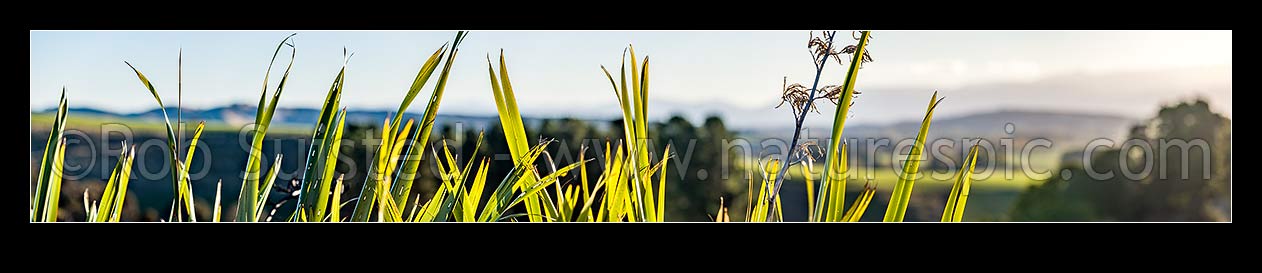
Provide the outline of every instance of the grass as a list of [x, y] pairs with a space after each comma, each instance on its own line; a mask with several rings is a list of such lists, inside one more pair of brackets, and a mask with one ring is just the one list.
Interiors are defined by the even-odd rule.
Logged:
[[[665, 196], [665, 163], [670, 153], [670, 146], [665, 147], [661, 162], [656, 165], [651, 165], [652, 160], [648, 145], [647, 117], [649, 86], [649, 60], [647, 56], [641, 61], [637, 59], [633, 46], [628, 46], [627, 50], [630, 54], [630, 86], [627, 80], [627, 65], [624, 56], [620, 71], [620, 83], [616, 82], [607, 68], [600, 66], [610, 82], [623, 114], [624, 145], [618, 145], [626, 148], [628, 166], [620, 166], [613, 168], [618, 170], [627, 169], [625, 174], [616, 174], [619, 178], [607, 183], [618, 183], [606, 190], [606, 195], [618, 195], [615, 200], [607, 200], [607, 202], [626, 201], [626, 208], [620, 209], [602, 203], [602, 207], [608, 207], [619, 212], [629, 212], [629, 220], [638, 221], [661, 222], [664, 218], [664, 202], [660, 202]], [[652, 174], [660, 170], [657, 197], [654, 197]], [[612, 172], [602, 176], [616, 176]], [[631, 185], [621, 185], [624, 181]]]
[[[814, 38], [807, 44], [817, 51], [816, 55], [812, 55], [815, 59], [815, 75], [813, 83], [804, 101], [794, 101], [791, 106], [796, 118], [794, 131], [788, 148], [797, 151], [801, 131], [805, 119], [814, 107], [814, 101], [818, 98], [819, 84], [821, 80], [822, 73], [833, 50], [834, 40], [837, 32], [824, 32], [826, 43]], [[796, 153], [790, 152], [785, 155], [784, 163], [779, 168], [772, 184], [768, 203], [775, 203], [782, 185], [785, 172], [795, 163], [789, 159]], [[826, 154], [830, 162], [838, 160], [833, 156], [838, 146], [833, 144], [829, 149], [830, 153]], [[829, 182], [842, 183], [828, 177], [827, 171], [821, 189], [828, 188]], [[851, 70], [847, 76], [847, 81], [855, 82], [857, 70]], [[841, 136], [839, 127], [835, 125], [834, 130], [834, 135]], [[835, 124], [844, 124], [844, 114], [842, 119], [835, 120]], [[819, 198], [822, 200], [827, 197], [820, 193]], [[771, 215], [767, 214], [767, 220], [771, 221]], [[839, 106], [838, 113], [843, 113], [841, 108]], [[841, 138], [837, 137], [834, 142]]]
[[[499, 71], [498, 76], [488, 56], [488, 73], [501, 127], [504, 133], [507, 144], [515, 165], [519, 166], [534, 165], [533, 158], [526, 155], [529, 145], [509, 76], [505, 57], [502, 50], [499, 59]], [[544, 214], [540, 198], [532, 196], [524, 200], [528, 218], [533, 222], [537, 222], [549, 216]], [[527, 168], [519, 180], [505, 181], [512, 184], [514, 188], [533, 186], [538, 183], [537, 174], [533, 168]]]
[[94, 202], [89, 202], [89, 194], [86, 188], [83, 196], [84, 200], [85, 210], [89, 212], [87, 219], [90, 222], [118, 222], [122, 213], [122, 206], [125, 201], [128, 186], [131, 174], [131, 167], [135, 157], [135, 148], [133, 144], [128, 150], [124, 150], [117, 165], [113, 170], [104, 192], [98, 204]]
[[[849, 218], [857, 219], [866, 210], [852, 209], [853, 213], [860, 214], [849, 217], [844, 217], [841, 212], [844, 208], [844, 193], [846, 186], [846, 175], [849, 167], [846, 161], [846, 146], [842, 143], [844, 127], [853, 101], [857, 79], [870, 37], [870, 31], [863, 31], [857, 45], [850, 64], [847, 68], [847, 73], [840, 97], [840, 102], [834, 116], [834, 121], [828, 151], [825, 155], [826, 159], [821, 181], [821, 185], [813, 206], [820, 209], [812, 211], [812, 221], [837, 221]], [[865, 202], [859, 202], [851, 207], [866, 206]], [[829, 37], [830, 45], [833, 37]], [[827, 61], [826, 57], [821, 61]]]
[[[961, 221], [992, 221], [1003, 220], [1014, 203], [1016, 196], [1032, 185], [1039, 185], [1047, 180], [1027, 177], [1018, 172], [1010, 179], [1003, 177], [1002, 173], [996, 172], [982, 179], [983, 172], [979, 169], [971, 185], [971, 196], [968, 200], [968, 209]], [[856, 183], [848, 183], [845, 191], [848, 195], [847, 210], [854, 205], [853, 197], [865, 191], [865, 183], [870, 183], [875, 195], [873, 200], [889, 198], [899, 178], [898, 172], [902, 169], [884, 167], [871, 169], [852, 165], [850, 172], [850, 180]], [[922, 170], [916, 182], [916, 189], [911, 198], [913, 204], [922, 200], [942, 200], [944, 205], [960, 171], [956, 170]], [[781, 194], [805, 196], [805, 188], [799, 168], [792, 168], [786, 181], [786, 191]], [[871, 205], [863, 217], [864, 221], [881, 221], [884, 203]], [[806, 202], [791, 206], [785, 206], [785, 210], [796, 209], [806, 212]], [[932, 221], [939, 221], [942, 211], [933, 211]], [[814, 176], [818, 176], [822, 165], [818, 163], [814, 166]], [[931, 221], [922, 215], [916, 221]], [[732, 219], [738, 221], [745, 218], [733, 215]], [[755, 195], [758, 188], [753, 188]], [[880, 210], [873, 213], [873, 208]]]
[[[526, 212], [518, 215], [534, 222], [544, 221], [551, 222], [585, 221], [590, 222], [644, 221], [655, 222], [664, 220], [664, 202], [660, 202], [665, 196], [665, 168], [667, 156], [662, 156], [660, 161], [653, 161], [647, 145], [648, 57], [639, 65], [633, 49], [629, 47], [631, 62], [631, 84], [628, 85], [625, 52], [618, 84], [606, 68], [601, 67], [610, 82], [623, 113], [625, 139], [617, 144], [610, 158], [610, 142], [605, 142], [605, 165], [594, 186], [589, 188], [588, 172], [585, 164], [588, 160], [580, 156], [580, 161], [558, 169], [549, 155], [544, 157], [550, 174], [540, 177], [543, 173], [534, 167], [539, 157], [536, 150], [547, 146], [551, 141], [544, 140], [528, 150], [529, 145], [517, 105], [516, 96], [509, 77], [506, 58], [501, 50], [498, 74], [493, 63], [488, 56], [488, 74], [505, 138], [515, 165], [513, 174], [501, 183], [494, 196], [506, 196], [497, 193], [511, 189], [521, 191], [521, 195], [509, 204], [523, 203]], [[575, 168], [579, 168], [581, 188], [575, 189], [575, 184], [563, 188], [557, 180]], [[504, 204], [502, 197], [487, 204]], [[658, 183], [652, 183], [653, 173], [658, 173]], [[492, 211], [504, 210], [509, 207], [494, 207]], [[671, 154], [668, 145], [662, 155]], [[553, 192], [545, 191], [548, 186], [553, 186]], [[479, 221], [496, 218], [479, 217]], [[482, 181], [475, 181], [475, 187]]]
[[[170, 160], [170, 165], [175, 167], [176, 171], [171, 175], [176, 197], [173, 201], [171, 212], [177, 215], [174, 219], [180, 219], [182, 213], [187, 212], [191, 221], [196, 219], [194, 202], [189, 184], [186, 164], [179, 162], [179, 148], [178, 144], [181, 140], [177, 136], [176, 131], [172, 126], [164, 105], [154, 85], [133, 65], [128, 62], [124, 62], [133, 70], [139, 80], [154, 98], [161, 110], [167, 135], [167, 139], [168, 149], [171, 153]], [[179, 59], [182, 66], [182, 52]], [[190, 150], [189, 157], [191, 158], [193, 150]], [[184, 208], [183, 212], [180, 207]]]
[[[351, 217], [350, 221], [369, 221], [376, 206], [378, 221], [393, 220], [401, 220], [401, 212], [399, 208], [406, 204], [406, 192], [401, 191], [405, 187], [410, 188], [411, 180], [415, 173], [394, 174], [394, 168], [405, 144], [403, 142], [412, 123], [411, 119], [401, 132], [397, 130], [400, 126], [402, 114], [409, 106], [428, 81], [445, 55], [447, 57], [438, 81], [427, 104], [424, 118], [418, 131], [413, 135], [412, 140], [403, 169], [415, 170], [415, 164], [419, 164], [437, 112], [451, 68], [458, 51], [458, 46], [465, 36], [465, 32], [458, 32], [449, 50], [446, 44], [439, 48], [422, 66], [400, 105], [393, 120], [385, 122], [382, 133], [383, 144], [377, 148], [375, 161], [370, 162], [369, 168], [371, 173], [367, 177]], [[390, 194], [394, 190], [403, 194]], [[378, 206], [378, 202], [385, 202]]]
[[[311, 153], [307, 157], [298, 198], [297, 209], [292, 220], [309, 220], [322, 221], [329, 211], [337, 211], [341, 209], [340, 205], [329, 206], [329, 198], [332, 181], [341, 145], [340, 141], [344, 132], [346, 109], [338, 111], [345, 78], [347, 56], [344, 60], [343, 65], [330, 87], [328, 94], [322, 107], [320, 116], [312, 134], [310, 149]], [[334, 215], [330, 215], [330, 221], [340, 221]], [[334, 199], [335, 204], [340, 200]]]
[[920, 164], [923, 160], [922, 155], [926, 143], [926, 139], [931, 122], [933, 113], [937, 106], [941, 101], [935, 92], [929, 103], [928, 109], [924, 118], [917, 136], [909, 154], [904, 162], [904, 167], [900, 174], [899, 180], [895, 186], [894, 191], [885, 215], [884, 221], [889, 222], [900, 222], [903, 220], [918, 173]]
[[[856, 44], [835, 51], [834, 42], [837, 32], [824, 32], [822, 37], [812, 36], [808, 42], [815, 64], [816, 73], [810, 89], [800, 84], [789, 85], [786, 77], [781, 106], [788, 103], [796, 120], [793, 135], [783, 160], [774, 159], [769, 163], [763, 176], [766, 180], [760, 188], [758, 199], [750, 199], [752, 211], [747, 212], [748, 219], [781, 219], [779, 196], [781, 187], [792, 165], [801, 164], [801, 174], [807, 189], [808, 215], [809, 221], [858, 221], [875, 194], [876, 186], [865, 185], [859, 199], [847, 211], [844, 206], [845, 190], [849, 172], [843, 140], [843, 132], [856, 91], [855, 87], [862, 64], [871, 61], [867, 48], [871, 35], [870, 31], [861, 31]], [[922, 160], [924, 147], [934, 111], [941, 101], [936, 91], [932, 97], [913, 146], [890, 192], [891, 197], [884, 216], [884, 222], [902, 222], [909, 205]], [[806, 116], [815, 109], [815, 100], [830, 99], [839, 105], [835, 112], [831, 137], [824, 156], [824, 167], [817, 193], [809, 171], [814, 159], [808, 146], [797, 146]], [[959, 175], [948, 201], [948, 211], [944, 213], [942, 221], [952, 221], [962, 217], [972, 171], [971, 166], [967, 172]], [[851, 54], [844, 81], [840, 86], [820, 86], [823, 69], [831, 57], [840, 64], [842, 54]], [[974, 159], [977, 151], [975, 146], [970, 156]], [[770, 212], [773, 206], [776, 214]]]
[[866, 211], [867, 208], [870, 204], [875, 195], [876, 191], [875, 185], [865, 184], [864, 189], [857, 199], [854, 202], [838, 220], [844, 222], [858, 222]]
[[[295, 35], [291, 34], [280, 42], [277, 47], [265, 75], [255, 118], [255, 129], [253, 134], [245, 171], [245, 176], [239, 197], [236, 216], [237, 221], [256, 222], [261, 217], [262, 202], [266, 202], [268, 196], [274, 183], [275, 177], [283, 156], [278, 154], [273, 162], [272, 170], [268, 172], [266, 177], [263, 181], [264, 185], [261, 189], [259, 185], [262, 168], [262, 145], [280, 97], [284, 90], [284, 86], [288, 79], [296, 54], [296, 47], [287, 42]], [[291, 48], [290, 60], [270, 100], [267, 99], [267, 91], [272, 67], [282, 48], [287, 45]]]
[[31, 222], [55, 222], [57, 218], [62, 177], [62, 169], [64, 165], [64, 158], [65, 142], [63, 138], [63, 134], [66, 122], [68, 100], [66, 96], [66, 91], [64, 87], [59, 101], [57, 115], [53, 123], [51, 133], [43, 154], [35, 190], [31, 198], [30, 217]]
[[[604, 166], [590, 176], [584, 154], [578, 162], [558, 167], [546, 150], [553, 141], [542, 139], [532, 145], [526, 136], [503, 50], [496, 65], [488, 56], [488, 76], [506, 144], [513, 159], [513, 169], [503, 178], [488, 177], [491, 160], [477, 155], [463, 162], [445, 146], [426, 149], [450, 74], [465, 32], [458, 32], [453, 41], [440, 47], [423, 63], [393, 117], [382, 121], [380, 136], [383, 143], [372, 152], [366, 177], [352, 212], [343, 219], [344, 193], [343, 175], [335, 172], [347, 110], [340, 105], [349, 57], [344, 50], [343, 67], [333, 79], [315, 126], [306, 128], [312, 139], [310, 153], [305, 156], [295, 212], [287, 221], [419, 222], [448, 221], [614, 222], [627, 221], [661, 222], [666, 218], [666, 161], [672, 156], [669, 144], [659, 155], [648, 146], [649, 57], [638, 58], [633, 47], [625, 49], [618, 77], [602, 66], [622, 113], [624, 139], [604, 142]], [[971, 150], [969, 168], [952, 179], [928, 179], [918, 176], [924, 143], [938, 99], [936, 91], [931, 99], [915, 143], [900, 172], [889, 169], [849, 169], [842, 136], [862, 64], [871, 60], [866, 49], [871, 33], [863, 31], [855, 44], [837, 50], [833, 45], [835, 31], [811, 40], [817, 71], [812, 88], [785, 85], [785, 102], [791, 102], [797, 128], [790, 146], [795, 151], [758, 168], [763, 174], [757, 191], [752, 190], [746, 222], [783, 221], [785, 213], [779, 189], [793, 177], [801, 177], [806, 185], [808, 219], [812, 221], [858, 221], [878, 194], [890, 195], [884, 221], [902, 222], [916, 182], [929, 187], [951, 187], [942, 221], [960, 221], [973, 183], [979, 189], [999, 186], [992, 178], [972, 181], [977, 148]], [[263, 208], [273, 190], [283, 155], [276, 154], [269, 169], [263, 166], [262, 142], [271, 129], [271, 121], [289, 77], [297, 50], [288, 36], [277, 45], [263, 81], [235, 219], [246, 222], [264, 221]], [[156, 88], [137, 67], [127, 63], [164, 113], [163, 123], [137, 122], [138, 130], [164, 131], [176, 171], [172, 177], [175, 199], [166, 221], [198, 220], [187, 170], [197, 141], [204, 131], [232, 130], [222, 124], [199, 123], [185, 157], [180, 156], [182, 136], [175, 131]], [[31, 221], [55, 221], [64, 145], [61, 135], [67, 124], [65, 90], [56, 116], [32, 115], [33, 131], [37, 122], [52, 123], [31, 210]], [[832, 134], [822, 166], [817, 166], [808, 149], [797, 145], [801, 125], [817, 99], [831, 99], [838, 103]], [[117, 221], [135, 152], [127, 151], [118, 163], [99, 203], [84, 203], [92, 221]], [[427, 152], [434, 157], [441, 184], [436, 194], [428, 200], [408, 198], [420, 165]], [[438, 72], [421, 121], [403, 120], [402, 115]], [[820, 87], [822, 69], [831, 57], [847, 68], [842, 85]], [[291, 50], [289, 62], [269, 98], [271, 68], [287, 45]], [[218, 184], [211, 221], [220, 221], [222, 214], [222, 180]], [[859, 187], [861, 194], [846, 209], [846, 189]], [[481, 200], [490, 180], [501, 179], [487, 200]], [[847, 184], [849, 177], [865, 177], [868, 182], [861, 186]], [[731, 221], [725, 207], [716, 212], [716, 221]], [[562, 184], [573, 171], [578, 173], [578, 183]], [[87, 116], [74, 120], [79, 124], [91, 124], [97, 120]], [[823, 167], [817, 188], [811, 171]], [[1003, 187], [1024, 188], [1029, 183], [1004, 183]], [[850, 63], [842, 64], [840, 54], [850, 54]], [[183, 121], [178, 111], [176, 125]]]
[[976, 143], [970, 150], [966, 165], [966, 169], [962, 168], [961, 170], [968, 170], [959, 173], [950, 193], [941, 221], [946, 222], [959, 222], [963, 218], [965, 207], [971, 188], [972, 176], [975, 169], [979, 146]]

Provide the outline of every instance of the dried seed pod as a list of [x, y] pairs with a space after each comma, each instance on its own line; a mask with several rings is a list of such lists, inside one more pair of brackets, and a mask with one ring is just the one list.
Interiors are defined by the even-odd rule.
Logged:
[[[849, 54], [854, 54], [857, 49], [857, 45], [849, 45], [847, 46], [842, 48], [840, 52], [842, 53]], [[873, 60], [867, 50], [865, 50], [861, 62], [864, 63], [872, 62]]]
[[786, 103], [789, 103], [795, 114], [800, 114], [800, 111], [815, 109], [812, 104], [811, 106], [810, 89], [798, 83], [793, 83], [795, 84], [785, 86], [782, 95], [782, 100], [780, 104], [775, 107], [778, 108], [782, 106]]

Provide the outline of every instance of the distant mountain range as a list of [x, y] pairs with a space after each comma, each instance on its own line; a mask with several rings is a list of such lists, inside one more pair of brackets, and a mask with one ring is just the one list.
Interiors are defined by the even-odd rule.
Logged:
[[[1010, 135], [1017, 136], [1036, 136], [1056, 138], [1091, 137], [1089, 138], [1105, 137], [1110, 138], [1121, 137], [1133, 123], [1138, 121], [1134, 119], [1112, 115], [1084, 113], [1073, 113], [1042, 111], [1001, 110], [993, 112], [978, 113], [954, 117], [940, 117], [932, 121], [932, 135], [962, 137], [974, 136], [985, 137]], [[920, 126], [920, 120], [899, 122], [884, 126], [870, 125], [854, 126], [855, 133], [866, 133], [882, 135], [915, 135]], [[1006, 131], [1009, 123], [1014, 131], [1010, 134]]]
[[[1073, 144], [1084, 143], [1097, 138], [1117, 139], [1123, 137], [1130, 127], [1139, 120], [1113, 115], [1054, 112], [1049, 111], [999, 110], [948, 117], [935, 117], [931, 124], [929, 139], [944, 138], [956, 139], [963, 138], [980, 138], [993, 139], [1007, 137], [1017, 139], [1045, 138], [1057, 143]], [[845, 129], [846, 138], [886, 138], [899, 139], [916, 137], [921, 120], [909, 120], [893, 123], [876, 125], [872, 124], [864, 124], [849, 126]], [[743, 135], [757, 139], [775, 137], [784, 138], [793, 131], [790, 127], [782, 128], [763, 128], [742, 130]], [[810, 137], [817, 138], [826, 138], [831, 132], [831, 127], [812, 126], [808, 128]], [[1010, 123], [1013, 130], [1011, 134], [1005, 130]]]
[[[932, 124], [931, 137], [1003, 137], [1007, 135], [1020, 138], [1043, 137], [1058, 140], [1088, 140], [1101, 137], [1112, 138], [1121, 137], [1136, 120], [1116, 115], [1043, 111], [1013, 110], [999, 110], [948, 117], [936, 117]], [[184, 109], [182, 115], [185, 120], [194, 121], [220, 122], [232, 125], [243, 125], [252, 122], [256, 109], [251, 105], [236, 104], [208, 109]], [[847, 137], [913, 137], [921, 124], [918, 119], [884, 124], [858, 124], [847, 127], [846, 132]], [[319, 110], [311, 108], [277, 108], [272, 123], [282, 126], [309, 126], [315, 123], [319, 115]], [[121, 114], [92, 108], [70, 108], [71, 115], [88, 115], [108, 118], [135, 119], [158, 121], [162, 119], [162, 112], [158, 108], [138, 113]], [[486, 128], [498, 123], [497, 116], [439, 114], [437, 119], [439, 124], [462, 123], [468, 128]], [[791, 132], [792, 128], [782, 126], [748, 127], [733, 126], [733, 129], [750, 137], [785, 137]], [[379, 123], [386, 119], [391, 111], [381, 110], [347, 111], [348, 123]], [[830, 127], [812, 126], [810, 135], [817, 137], [828, 134]], [[404, 114], [404, 118], [421, 119], [420, 114], [409, 112]], [[584, 119], [599, 126], [606, 124], [608, 120]], [[1004, 129], [1010, 122], [1014, 127], [1014, 134], [1008, 134]], [[175, 118], [175, 108], [167, 108], [168, 114]], [[539, 118], [526, 117], [526, 122], [536, 122]], [[53, 110], [49, 109], [40, 112], [47, 113]]]
[[[1120, 136], [1140, 118], [1151, 116], [1163, 105], [1196, 97], [1207, 98], [1216, 109], [1230, 117], [1232, 67], [1228, 65], [1147, 71], [1057, 74], [1034, 80], [981, 84], [944, 89], [941, 95], [949, 98], [935, 114], [931, 135], [948, 137], [1005, 136], [1004, 126], [1010, 122], [1016, 127], [1013, 137], [1037, 137], [1083, 139]], [[791, 132], [792, 118], [788, 109], [774, 108], [778, 101], [774, 91], [766, 96], [752, 98], [747, 94], [728, 99], [693, 100], [672, 98], [650, 98], [650, 119], [660, 121], [677, 114], [696, 124], [712, 114], [722, 117], [727, 127], [750, 136], [786, 137]], [[846, 132], [847, 137], [886, 136], [914, 136], [924, 109], [922, 103], [936, 87], [885, 87], [866, 88], [851, 111]], [[548, 118], [571, 116], [602, 126], [621, 116], [615, 101], [604, 101], [597, 103], [565, 103], [549, 102], [527, 114], [526, 123]], [[207, 109], [184, 109], [184, 119], [240, 125], [251, 123], [256, 109], [252, 104], [235, 104]], [[278, 108], [274, 124], [310, 127], [318, 117], [318, 108]], [[462, 114], [440, 111], [438, 123], [460, 122], [474, 128], [496, 124], [498, 120], [493, 111]], [[813, 135], [828, 134], [835, 105], [820, 102], [820, 114], [812, 114], [805, 120]], [[160, 120], [162, 114], [158, 109], [127, 114], [88, 108], [71, 108], [73, 114]], [[347, 114], [351, 123], [381, 123], [393, 109], [356, 110], [353, 106]], [[420, 105], [415, 105], [404, 117], [419, 119]], [[756, 105], [736, 104], [732, 101], [759, 101]]]
[[[984, 114], [1050, 114], [1059, 120], [1073, 121], [1080, 117], [1091, 120], [1104, 115], [1136, 119], [1154, 116], [1162, 106], [1196, 98], [1206, 99], [1216, 112], [1231, 116], [1232, 67], [1228, 65], [1132, 71], [1062, 72], [1032, 79], [975, 83], [961, 86], [917, 86], [882, 85], [862, 87], [863, 93], [855, 98], [847, 126], [853, 128], [863, 125], [881, 126], [904, 121], [918, 121], [924, 114], [926, 103], [935, 90], [946, 100], [936, 109], [934, 126], [940, 125], [935, 121]], [[680, 95], [694, 92], [679, 90], [666, 90], [649, 97], [650, 118], [664, 120], [675, 114], [681, 114], [695, 123], [710, 115], [721, 116], [728, 127], [750, 130], [782, 130], [793, 123], [791, 111], [785, 107], [777, 108], [781, 93], [773, 89], [755, 91], [742, 89], [722, 91], [722, 96]], [[576, 103], [552, 101], [532, 101], [533, 115], [564, 116], [580, 113], [595, 118], [615, 118], [621, 114], [616, 100], [606, 99]], [[830, 102], [817, 103], [820, 113], [807, 115], [806, 126], [830, 128], [836, 107]], [[781, 77], [769, 77], [776, 87], [780, 86]], [[1018, 131], [1034, 127], [1018, 125]], [[1002, 129], [1002, 125], [987, 128]]]
[[[235, 104], [207, 109], [196, 109], [184, 108], [181, 114], [184, 121], [204, 121], [210, 123], [222, 123], [237, 126], [252, 123], [257, 110], [254, 106], [242, 104]], [[273, 126], [310, 126], [316, 123], [321, 110], [312, 108], [286, 108], [278, 107], [275, 111], [272, 122]], [[70, 116], [91, 116], [110, 119], [137, 119], [158, 122], [162, 121], [163, 114], [160, 108], [136, 113], [118, 113], [92, 108], [69, 108]], [[462, 123], [467, 128], [484, 128], [488, 126], [498, 124], [498, 116], [462, 115], [445, 114], [439, 113], [436, 118], [436, 123], [443, 124]], [[347, 123], [358, 124], [379, 124], [388, 118], [392, 118], [392, 111], [380, 110], [347, 110]], [[414, 119], [419, 121], [422, 117], [420, 113], [404, 112], [404, 120]], [[176, 108], [170, 106], [165, 110], [171, 119], [176, 119]], [[536, 118], [524, 117], [525, 122], [529, 123], [540, 120]], [[36, 113], [52, 113], [56, 109], [47, 109]]]

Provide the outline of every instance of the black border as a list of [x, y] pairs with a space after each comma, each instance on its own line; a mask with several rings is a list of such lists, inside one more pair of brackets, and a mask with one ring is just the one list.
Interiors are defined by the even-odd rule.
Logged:
[[[285, 260], [301, 253], [325, 251], [344, 254], [331, 257], [349, 263], [357, 259], [352, 255], [379, 246], [402, 253], [437, 251], [459, 256], [539, 255], [568, 258], [571, 254], [594, 255], [586, 252], [639, 252], [644, 261], [662, 261], [652, 257], [689, 262], [712, 263], [717, 266], [763, 261], [777, 264], [810, 263], [813, 258], [831, 265], [872, 262], [899, 256], [913, 257], [908, 262], [925, 265], [929, 260], [946, 259], [976, 266], [1001, 262], [1016, 262], [1026, 268], [1048, 263], [1070, 265], [1096, 259], [1112, 262], [1124, 262], [1123, 266], [1185, 261], [1200, 264], [1216, 264], [1224, 258], [1225, 250], [1217, 246], [1236, 241], [1239, 227], [1228, 223], [1164, 223], [1160, 224], [1128, 223], [1075, 224], [1069, 223], [441, 223], [142, 223], [40, 223], [23, 225], [18, 234], [37, 243], [31, 247], [67, 250], [87, 242], [114, 242], [139, 247], [147, 252], [161, 252], [150, 246], [159, 246], [181, 252], [210, 251], [220, 256], [237, 251], [255, 251], [257, 256]], [[724, 260], [700, 261], [695, 259], [716, 254]], [[451, 250], [465, 248], [473, 251], [459, 254]], [[1009, 261], [993, 260], [1003, 257], [1018, 259]], [[1169, 259], [1149, 260], [1166, 255]], [[176, 238], [193, 240], [179, 243]], [[1194, 259], [1200, 256], [1219, 258]]]
[[[74, 223], [31, 223], [16, 217], [21, 226], [14, 236], [28, 246], [59, 249], [59, 253], [104, 242], [164, 246], [160, 249], [144, 248], [148, 252], [180, 248], [174, 236], [197, 234], [187, 251], [208, 250], [243, 251], [308, 245], [351, 254], [362, 243], [419, 249], [422, 245], [470, 242], [489, 252], [516, 252], [527, 247], [501, 245], [506, 238], [532, 237], [530, 247], [552, 246], [549, 240], [566, 243], [570, 253], [604, 249], [612, 245], [597, 240], [612, 235], [621, 243], [645, 242], [648, 248], [658, 247], [667, 252], [684, 252], [674, 246], [692, 246], [684, 255], [719, 254], [729, 261], [714, 264], [752, 263], [763, 259], [743, 259], [758, 257], [780, 264], [821, 255], [837, 255], [854, 258], [905, 255], [917, 257], [960, 257], [992, 261], [990, 254], [1026, 256], [1036, 265], [1083, 257], [1112, 258], [1158, 253], [1189, 261], [1189, 255], [1215, 253], [1206, 246], [1236, 241], [1236, 227], [1230, 223], [1089, 223], [907, 223], [903, 224], [713, 223], [559, 224], [537, 223], [332, 224], [138, 223], [96, 224]], [[1239, 17], [1224, 13], [1225, 6], [1145, 3], [1106, 8], [1104, 2], [1090, 5], [1045, 2], [1031, 3], [1032, 7], [1012, 7], [1007, 4], [980, 7], [949, 3], [926, 6], [909, 2], [887, 3], [893, 7], [868, 7], [866, 2], [834, 2], [834, 10], [808, 15], [809, 6], [798, 4], [785, 8], [751, 7], [748, 12], [725, 6], [700, 11], [682, 11], [670, 5], [638, 7], [632, 13], [643, 20], [631, 21], [632, 12], [615, 12], [611, 6], [597, 12], [559, 11], [550, 14], [502, 7], [499, 14], [483, 9], [466, 9], [446, 15], [423, 12], [435, 8], [381, 7], [341, 10], [347, 13], [331, 14], [328, 10], [288, 11], [307, 15], [276, 15], [282, 11], [259, 7], [256, 12], [240, 11], [249, 7], [230, 5], [223, 10], [194, 8], [174, 14], [148, 11], [112, 12], [107, 10], [59, 11], [55, 14], [28, 14], [24, 25], [31, 30], [83, 29], [230, 30], [276, 29], [293, 30], [664, 30], [791, 30], [824, 29], [938, 30], [963, 29], [1008, 30], [1167, 29], [1231, 29]], [[984, 253], [949, 253], [951, 247], [985, 249]], [[693, 257], [662, 254], [673, 259], [689, 260]], [[27, 197], [4, 199], [23, 204]], [[864, 7], [861, 12], [847, 12], [857, 5]], [[21, 205], [11, 204], [5, 207], [20, 211]], [[807, 249], [818, 249], [819, 254], [807, 255]], [[354, 261], [349, 255], [336, 258]], [[241, 242], [254, 242], [243, 248]]]
[[[414, 8], [401, 4], [378, 5], [356, 4], [326, 8], [314, 3], [295, 3], [275, 8], [265, 7], [266, 3], [185, 7], [156, 11], [143, 10], [151, 5], [127, 5], [84, 8], [76, 10], [58, 6], [53, 14], [27, 13], [25, 25], [30, 30], [339, 30], [799, 30], [822, 29], [927, 30], [1084, 30], [1099, 29], [1122, 30], [1151, 29], [1231, 29], [1240, 17], [1231, 15], [1228, 7], [1210, 4], [1140, 3], [1114, 3], [1103, 1], [1080, 3], [1057, 1], [983, 3], [951, 2], [918, 3], [911, 1], [844, 1], [797, 3], [732, 1], [728, 2], [698, 2], [696, 7], [685, 7], [685, 3], [594, 2], [508, 4], [488, 2], [470, 2], [468, 7], [459, 7], [450, 3], [422, 3]], [[291, 5], [305, 5], [311, 8], [296, 8]]]

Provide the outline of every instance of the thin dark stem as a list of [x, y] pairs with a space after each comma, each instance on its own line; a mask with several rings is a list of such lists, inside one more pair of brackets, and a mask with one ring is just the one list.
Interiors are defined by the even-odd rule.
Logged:
[[[172, 155], [175, 162], [179, 163], [179, 153], [182, 142], [183, 125], [182, 120], [182, 47], [179, 51], [177, 59], [177, 122], [175, 130], [176, 134], [175, 146]], [[174, 168], [178, 171], [172, 176], [176, 176], [175, 180], [180, 180], [181, 173], [188, 170], [180, 170], [184, 167], [178, 163]], [[181, 202], [176, 202], [181, 204], [177, 205], [177, 210], [187, 205]], [[177, 196], [176, 200], [182, 199], [182, 197]], [[188, 217], [192, 218], [195, 216], [191, 215]], [[179, 192], [180, 188], [175, 190]], [[196, 221], [196, 219], [191, 219], [192, 221]], [[177, 187], [180, 185], [177, 182]]]
[[[814, 101], [823, 70], [827, 61], [827, 56], [823, 56], [823, 59], [818, 63], [815, 78], [806, 103], [800, 111], [795, 122], [795, 130], [781, 167], [775, 180], [773, 189], [770, 195], [768, 205], [774, 207], [780, 189], [786, 174], [791, 164], [790, 159], [798, 143], [803, 124], [809, 109]], [[824, 52], [832, 52], [833, 39], [836, 33], [835, 31], [830, 33], [826, 33], [827, 41]], [[768, 212], [767, 221], [771, 221], [774, 215]]]
[[184, 127], [182, 121], [182, 49], [180, 49], [178, 57], [177, 66], [177, 127], [176, 129], [177, 133], [176, 148], [178, 152], [182, 141], [182, 135]]

